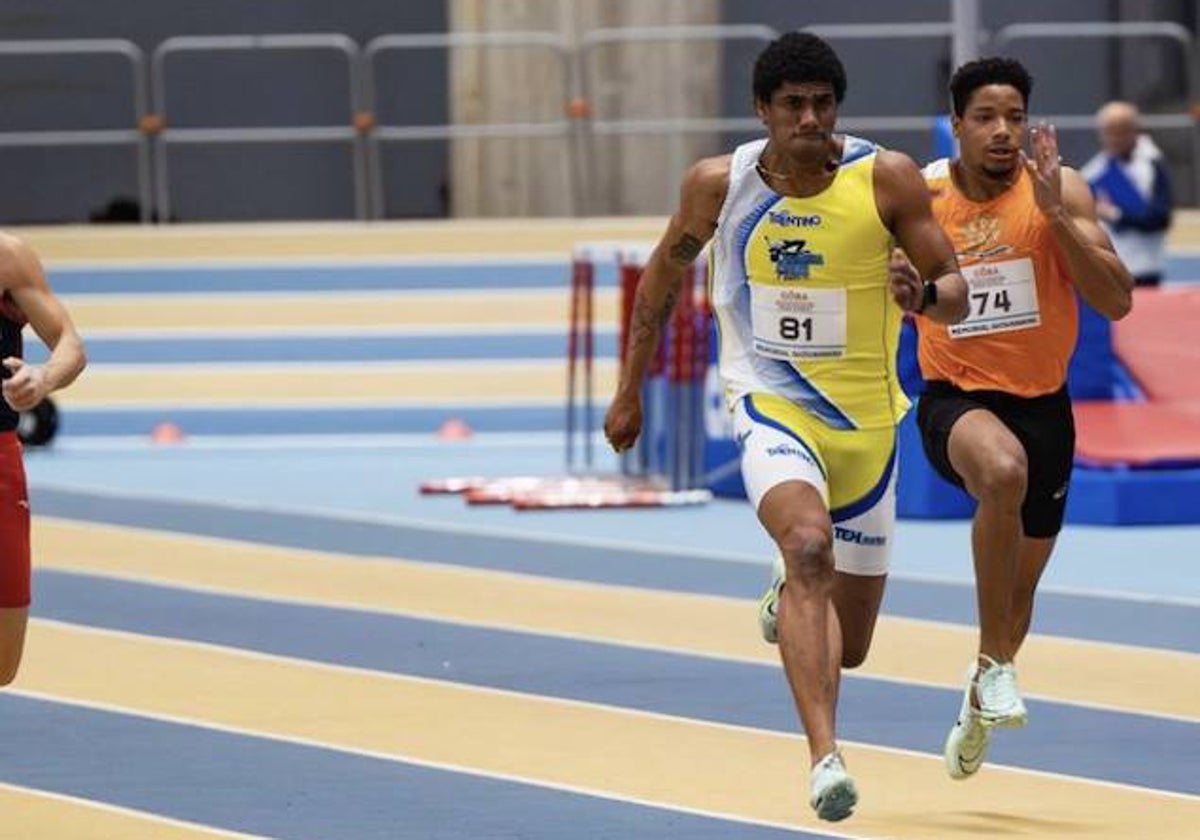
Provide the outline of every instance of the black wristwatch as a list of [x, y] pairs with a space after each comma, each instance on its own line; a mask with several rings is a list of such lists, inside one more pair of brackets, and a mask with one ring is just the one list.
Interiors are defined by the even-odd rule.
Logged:
[[927, 281], [923, 284], [921, 300], [918, 306], [914, 311], [917, 314], [921, 314], [928, 308], [937, 304], [938, 300], [937, 286], [935, 281]]

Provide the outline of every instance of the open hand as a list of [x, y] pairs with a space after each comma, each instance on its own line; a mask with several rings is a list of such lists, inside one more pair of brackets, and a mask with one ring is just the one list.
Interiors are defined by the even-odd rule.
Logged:
[[1050, 215], [1062, 207], [1061, 167], [1056, 130], [1053, 125], [1043, 122], [1032, 128], [1030, 132], [1031, 158], [1022, 151], [1021, 155], [1022, 163], [1029, 174], [1033, 185], [1035, 201], [1043, 214]]

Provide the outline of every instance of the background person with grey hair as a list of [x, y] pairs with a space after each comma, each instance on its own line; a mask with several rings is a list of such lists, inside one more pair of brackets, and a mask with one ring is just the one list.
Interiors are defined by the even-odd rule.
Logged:
[[1170, 224], [1172, 201], [1169, 177], [1162, 153], [1150, 137], [1141, 131], [1140, 115], [1136, 105], [1114, 100], [1097, 111], [1097, 126], [1102, 149], [1081, 170], [1095, 195], [1097, 215], [1109, 233], [1119, 256], [1139, 286], [1156, 286], [1162, 281], [1166, 232]]

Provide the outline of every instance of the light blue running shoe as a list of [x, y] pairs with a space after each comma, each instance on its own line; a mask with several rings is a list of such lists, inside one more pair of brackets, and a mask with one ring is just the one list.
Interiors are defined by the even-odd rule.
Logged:
[[967, 684], [956, 722], [948, 734], [944, 747], [944, 759], [948, 775], [954, 780], [964, 780], [975, 774], [983, 764], [988, 750], [990, 736], [989, 729], [983, 724], [978, 710], [973, 707], [971, 701], [971, 694], [975, 684], [978, 667], [977, 663], [972, 663], [967, 670]]
[[815, 764], [812, 769], [810, 780], [810, 803], [820, 819], [828, 821], [840, 821], [850, 816], [858, 800], [858, 796], [855, 783], [848, 773], [839, 751], [835, 749]]
[[769, 588], [760, 599], [759, 606], [759, 618], [760, 632], [764, 640], [771, 644], [776, 644], [778, 640], [777, 629], [778, 611], [780, 594], [784, 585], [786, 572], [782, 557], [777, 554], [772, 565], [773, 578]]
[[979, 670], [975, 679], [976, 693], [979, 703], [979, 715], [981, 723], [986, 727], [1007, 728], [1022, 728], [1027, 722], [1028, 712], [1018, 690], [1016, 670], [1011, 662], [999, 663], [985, 656], [981, 656], [986, 662]]

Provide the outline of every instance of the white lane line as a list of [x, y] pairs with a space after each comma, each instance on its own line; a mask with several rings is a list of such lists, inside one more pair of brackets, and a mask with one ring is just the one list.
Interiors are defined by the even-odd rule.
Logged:
[[[460, 396], [415, 396], [393, 397], [384, 401], [372, 396], [332, 398], [307, 397], [264, 399], [247, 402], [244, 397], [179, 399], [164, 400], [160, 397], [133, 398], [118, 400], [93, 400], [77, 397], [63, 398], [59, 405], [74, 411], [99, 412], [158, 411], [164, 413], [164, 419], [170, 419], [170, 412], [184, 410], [201, 414], [217, 414], [235, 411], [256, 414], [279, 410], [318, 409], [343, 410], [349, 417], [354, 411], [400, 409], [407, 410], [426, 408], [453, 409], [463, 412], [476, 408], [483, 409], [511, 408], [515, 410], [538, 409], [552, 407], [564, 410], [564, 397], [548, 395], [544, 397], [476, 396], [466, 399]], [[340, 432], [336, 427], [331, 427], [331, 434]]]
[[[243, 599], [264, 603], [347, 611], [363, 615], [404, 618], [502, 632], [515, 632], [549, 638], [680, 656], [708, 661], [732, 663], [778, 670], [782, 667], [777, 661], [725, 653], [710, 652], [689, 648], [550, 629], [532, 623], [483, 621], [458, 617], [448, 617], [437, 612], [393, 607], [357, 605], [304, 596], [268, 595], [252, 590], [192, 583], [182, 583], [174, 579], [73, 567], [68, 562], [47, 568], [52, 571], [72, 575], [154, 586], [202, 595]], [[1142, 718], [1159, 719], [1188, 724], [1200, 724], [1200, 717], [1145, 710], [1022, 691], [1023, 697], [1045, 703]], [[843, 679], [960, 692], [962, 686], [952, 683], [854, 671], [843, 674]], [[1091, 647], [1117, 648], [1137, 653], [1147, 652], [1177, 654], [1183, 658], [1200, 657], [1186, 652], [1168, 651], [1034, 634], [1033, 638]], [[962, 625], [930, 620], [905, 619], [936, 629], [962, 629]], [[567, 581], [566, 585], [583, 590], [603, 590], [605, 585], [579, 581]], [[501, 576], [536, 582], [545, 579], [519, 573], [497, 572]], [[463, 568], [447, 564], [406, 560], [402, 562], [434, 568]], [[701, 595], [696, 598], [727, 602], [735, 599]], [[748, 609], [754, 604], [750, 601], [744, 601]]]
[[[416, 683], [437, 688], [450, 688], [541, 705], [566, 707], [668, 723], [790, 741], [802, 741], [802, 736], [792, 733], [579, 700], [546, 696], [487, 686], [467, 685], [453, 681], [376, 671], [362, 667], [322, 662], [181, 639], [172, 639], [43, 619], [34, 619], [38, 623], [69, 631], [105, 636], [166, 647], [179, 647], [275, 664], [408, 684]], [[207, 722], [202, 719], [154, 713], [105, 703], [58, 697], [51, 694], [18, 689], [10, 692], [23, 696], [238, 734], [294, 743], [404, 763], [425, 763], [392, 753], [377, 753], [320, 741]], [[1200, 796], [1184, 793], [1054, 772], [989, 763], [989, 770], [1046, 778], [1190, 802], [1200, 802]], [[943, 763], [943, 756], [909, 749], [854, 741], [841, 741], [864, 751], [873, 751]], [[609, 793], [565, 786], [567, 790], [623, 801], [633, 801]], [[451, 767], [461, 772], [498, 778], [509, 778], [476, 769]], [[542, 781], [517, 776], [510, 779], [540, 786], [556, 786]], [[704, 815], [748, 822], [744, 817], [714, 813]], [[675, 810], [674, 805], [655, 805]], [[854, 837], [858, 835], [830, 835]]]
[[[420, 518], [306, 507], [165, 496], [156, 496], [59, 482], [37, 483], [37, 488], [86, 494], [98, 497], [133, 501], [158, 502], [227, 509], [241, 513], [254, 512], [275, 515], [300, 516], [344, 522], [401, 527], [467, 536], [502, 538], [549, 545], [590, 547], [626, 553], [660, 555], [729, 562], [766, 568], [766, 561], [750, 558], [742, 553], [723, 552], [697, 548], [643, 543], [579, 535], [539, 534], [520, 529], [441, 522]], [[1125, 600], [1190, 608], [1200, 608], [1200, 599], [1146, 595], [1122, 596], [1117, 593], [1039, 586], [1039, 593], [1055, 593], [1102, 600]], [[941, 584], [974, 589], [974, 583], [960, 579], [893, 573], [888, 574], [891, 580]], [[147, 526], [140, 530], [155, 530]]]
[[224, 258], [209, 257], [198, 259], [175, 257], [88, 259], [58, 258], [47, 260], [46, 265], [49, 270], [66, 274], [76, 273], [128, 271], [138, 272], [184, 270], [205, 270], [226, 271], [301, 268], [411, 268], [415, 267], [492, 266], [550, 265], [568, 267], [571, 255], [555, 251], [542, 252], [482, 254], [421, 254], [386, 256], [378, 255], [318, 256], [307, 257], [239, 256]]
[[[147, 303], [160, 304], [211, 303], [220, 299], [241, 304], [256, 302], [271, 303], [327, 303], [334, 300], [340, 307], [349, 302], [380, 305], [390, 302], [410, 302], [414, 299], [429, 299], [455, 303], [474, 297], [490, 301], [509, 301], [517, 303], [532, 298], [556, 298], [566, 304], [569, 298], [569, 286], [565, 280], [563, 287], [493, 288], [382, 289], [374, 290], [355, 289], [231, 291], [222, 290], [173, 292], [65, 293], [61, 297], [71, 305], [101, 304], [111, 308]], [[600, 287], [597, 293], [614, 297], [618, 291], [614, 288]], [[564, 327], [567, 314], [564, 309]]]
[[[563, 432], [476, 432], [468, 440], [440, 440], [432, 430], [424, 432], [348, 435], [337, 433], [296, 434], [194, 435], [188, 437], [178, 445], [181, 449], [212, 451], [276, 451], [299, 450], [310, 454], [314, 450], [376, 450], [451, 449], [457, 454], [477, 449], [541, 449], [561, 451], [563, 444]], [[148, 435], [65, 435], [54, 440], [54, 452], [93, 452], [162, 451], [162, 445], [149, 439]], [[595, 446], [601, 446], [601, 439], [597, 434]]]
[[[235, 326], [224, 328], [209, 326], [148, 327], [138, 328], [108, 327], [88, 328], [87, 335], [88, 341], [159, 341], [185, 338], [191, 340], [207, 339], [218, 340], [271, 340], [324, 338], [349, 340], [423, 337], [456, 338], [484, 335], [508, 337], [562, 337], [564, 344], [564, 359], [567, 326], [564, 318], [563, 323], [530, 322], [478, 323], [467, 322], [427, 324], [359, 326], [331, 325], [267, 325], [255, 327]], [[616, 325], [604, 323], [594, 325], [594, 335], [616, 335]]]

